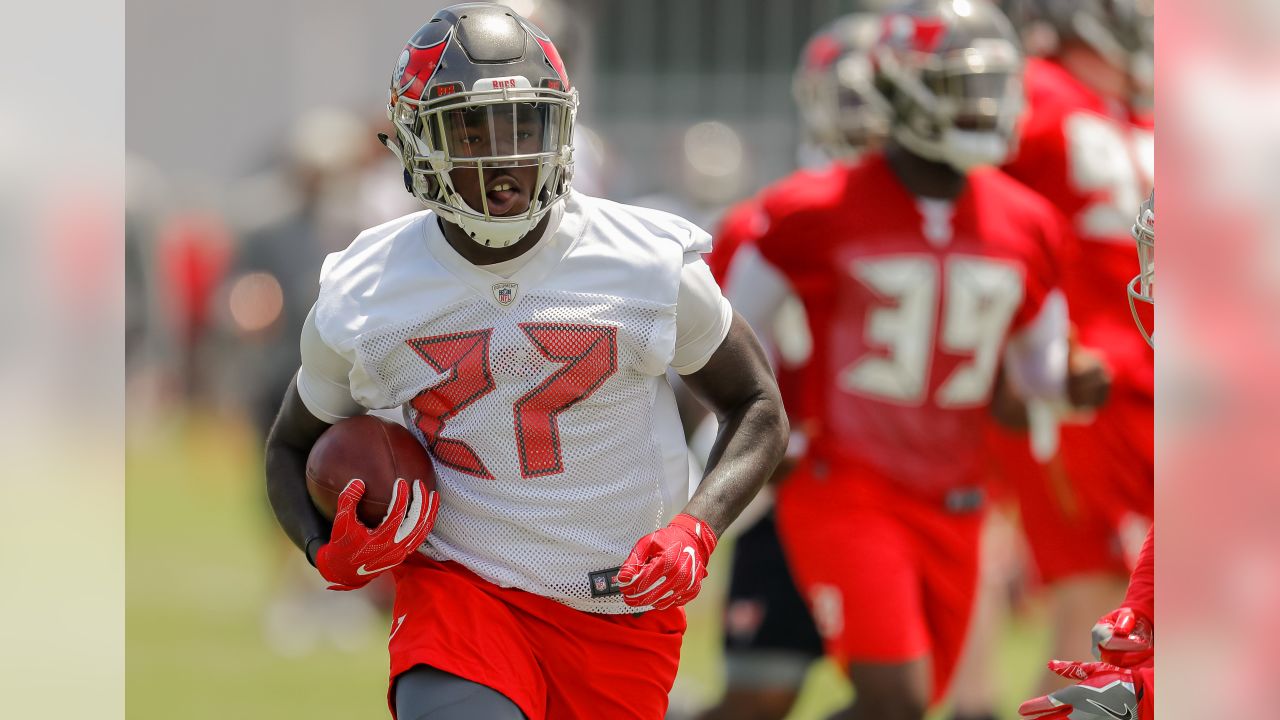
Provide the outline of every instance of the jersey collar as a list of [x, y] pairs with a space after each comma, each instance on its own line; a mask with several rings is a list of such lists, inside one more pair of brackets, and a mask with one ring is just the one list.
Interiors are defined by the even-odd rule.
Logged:
[[552, 216], [544, 236], [537, 245], [520, 258], [528, 258], [510, 277], [504, 277], [468, 261], [449, 245], [433, 213], [426, 215], [422, 228], [426, 248], [438, 263], [492, 305], [500, 309], [508, 309], [517, 305], [525, 293], [545, 279], [576, 244], [586, 226], [583, 210], [574, 193], [570, 193], [551, 210]]

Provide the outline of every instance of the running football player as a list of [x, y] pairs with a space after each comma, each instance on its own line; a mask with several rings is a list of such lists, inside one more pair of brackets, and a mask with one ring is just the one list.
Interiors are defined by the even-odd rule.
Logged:
[[887, 146], [851, 166], [832, 166], [822, 182], [784, 183], [761, 197], [768, 225], [752, 245], [739, 250], [730, 269], [729, 295], [758, 332], [772, 327], [771, 317], [791, 294], [803, 304], [813, 345], [810, 359], [785, 397], [794, 427], [806, 435], [808, 450], [778, 491], [777, 523], [792, 571], [806, 598], [829, 655], [848, 671], [858, 697], [839, 717], [889, 719], [918, 718], [945, 693], [966, 633], [977, 579], [983, 500], [980, 481], [981, 421], [988, 411], [998, 369], [1020, 395], [1088, 404], [1093, 398], [1066, 398], [1066, 307], [1056, 289], [1060, 218], [1046, 201], [991, 167], [1006, 161], [1022, 105], [1022, 61], [1013, 29], [994, 6], [966, 0], [919, 0], [885, 16], [872, 56], [874, 86], [890, 122]]
[[[392, 74], [388, 112], [397, 136], [383, 141], [402, 161], [406, 187], [429, 208], [368, 230], [323, 263], [319, 296], [302, 333], [302, 365], [267, 442], [268, 493], [280, 525], [336, 590], [352, 589], [389, 570], [396, 582], [388, 700], [393, 715], [404, 719], [525, 718], [662, 717], [674, 678], [685, 621], [682, 606], [697, 595], [718, 536], [764, 483], [785, 448], [787, 424], [765, 356], [750, 329], [723, 299], [700, 255], [709, 249], [709, 235], [681, 218], [584, 196], [571, 190], [573, 125], [578, 99], [553, 43], [527, 20], [500, 4], [470, 3], [443, 9], [411, 36]], [[431, 454], [438, 478], [436, 491], [403, 487], [383, 524], [370, 530], [351, 517], [364, 486], [353, 479], [331, 528], [309, 501], [302, 470], [311, 445], [330, 424], [373, 408], [402, 407], [406, 423]], [[674, 368], [721, 419], [705, 476], [692, 496], [684, 443], [665, 371]]]

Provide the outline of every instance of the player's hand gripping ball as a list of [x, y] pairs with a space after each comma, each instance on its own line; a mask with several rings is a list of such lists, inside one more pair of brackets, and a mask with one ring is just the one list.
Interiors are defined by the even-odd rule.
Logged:
[[439, 507], [434, 473], [427, 453], [410, 433], [399, 425], [371, 416], [360, 416], [342, 421], [325, 432], [313, 447], [307, 462], [307, 486], [317, 510], [334, 521], [329, 541], [315, 554], [316, 567], [334, 590], [352, 590], [363, 586], [383, 572], [400, 564], [425, 541], [435, 522]]
[[422, 480], [427, 491], [435, 488], [435, 475], [429, 455], [415, 437], [401, 425], [373, 415], [360, 415], [337, 422], [320, 436], [310, 451], [306, 466], [306, 482], [312, 502], [325, 518], [332, 520], [336, 517], [339, 496], [354, 477], [364, 481], [365, 490], [357, 510], [357, 516], [367, 527], [376, 527], [387, 516], [397, 479]]
[[658, 611], [683, 605], [698, 595], [702, 581], [707, 575], [707, 562], [717, 543], [715, 534], [706, 523], [692, 516], [683, 513], [676, 516], [669, 525], [640, 539], [616, 575], [624, 603], [634, 607], [651, 606]]
[[425, 491], [421, 480], [414, 480], [411, 502], [408, 482], [401, 479], [396, 482], [390, 509], [383, 522], [371, 530], [356, 518], [356, 508], [365, 489], [364, 481], [354, 478], [341, 494], [330, 540], [316, 553], [316, 567], [324, 578], [332, 583], [329, 590], [353, 590], [364, 586], [379, 574], [399, 565], [424, 542], [434, 524], [439, 507], [438, 494], [435, 490]]
[[1061, 676], [1079, 682], [1073, 685], [1023, 703], [1019, 709], [1020, 717], [1026, 720], [1141, 720], [1138, 710], [1142, 692], [1131, 670], [1100, 662], [1081, 663], [1054, 660], [1048, 664], [1049, 669]]

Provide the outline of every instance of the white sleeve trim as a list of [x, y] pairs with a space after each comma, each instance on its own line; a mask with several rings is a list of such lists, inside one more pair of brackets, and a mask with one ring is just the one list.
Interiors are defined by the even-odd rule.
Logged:
[[753, 329], [770, 358], [776, 363], [779, 351], [779, 339], [777, 335], [778, 317], [780, 312], [790, 299], [795, 297], [785, 276], [765, 259], [754, 245], [746, 245], [737, 251], [730, 265], [726, 283], [726, 295], [736, 310]]
[[305, 406], [317, 418], [329, 424], [363, 413], [365, 409], [351, 396], [350, 375], [354, 365], [324, 342], [315, 324], [315, 307], [306, 316], [301, 336], [300, 345], [302, 363], [296, 382], [299, 394]]
[[1069, 347], [1068, 338], [1069, 324], [1066, 298], [1059, 290], [1053, 290], [1046, 297], [1036, 318], [1008, 342], [1004, 360], [1007, 374], [1014, 392], [1024, 400], [1058, 401], [1065, 398]]
[[685, 375], [701, 370], [720, 346], [727, 335], [733, 319], [733, 308], [722, 294], [708, 267], [697, 252], [685, 253], [676, 311], [676, 338], [674, 354], [670, 365], [678, 374]]

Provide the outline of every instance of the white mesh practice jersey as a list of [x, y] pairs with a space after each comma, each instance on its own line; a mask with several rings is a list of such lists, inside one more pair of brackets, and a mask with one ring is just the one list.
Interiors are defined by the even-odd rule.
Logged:
[[[469, 263], [448, 246], [433, 214], [425, 210], [365, 232], [346, 250], [327, 258], [313, 321], [322, 343], [349, 363], [349, 396], [368, 409], [402, 406], [406, 424], [430, 451], [438, 477], [442, 508], [424, 551], [433, 558], [457, 561], [491, 582], [544, 595], [581, 610], [605, 613], [636, 612], [600, 584], [625, 558], [638, 539], [664, 525], [689, 498], [689, 473], [682, 431], [665, 373], [675, 354], [682, 271], [711, 245], [708, 234], [675, 216], [570, 193], [557, 226], [528, 253], [528, 261], [506, 278]], [[727, 332], [732, 312], [717, 290], [714, 297], [713, 351]]]

